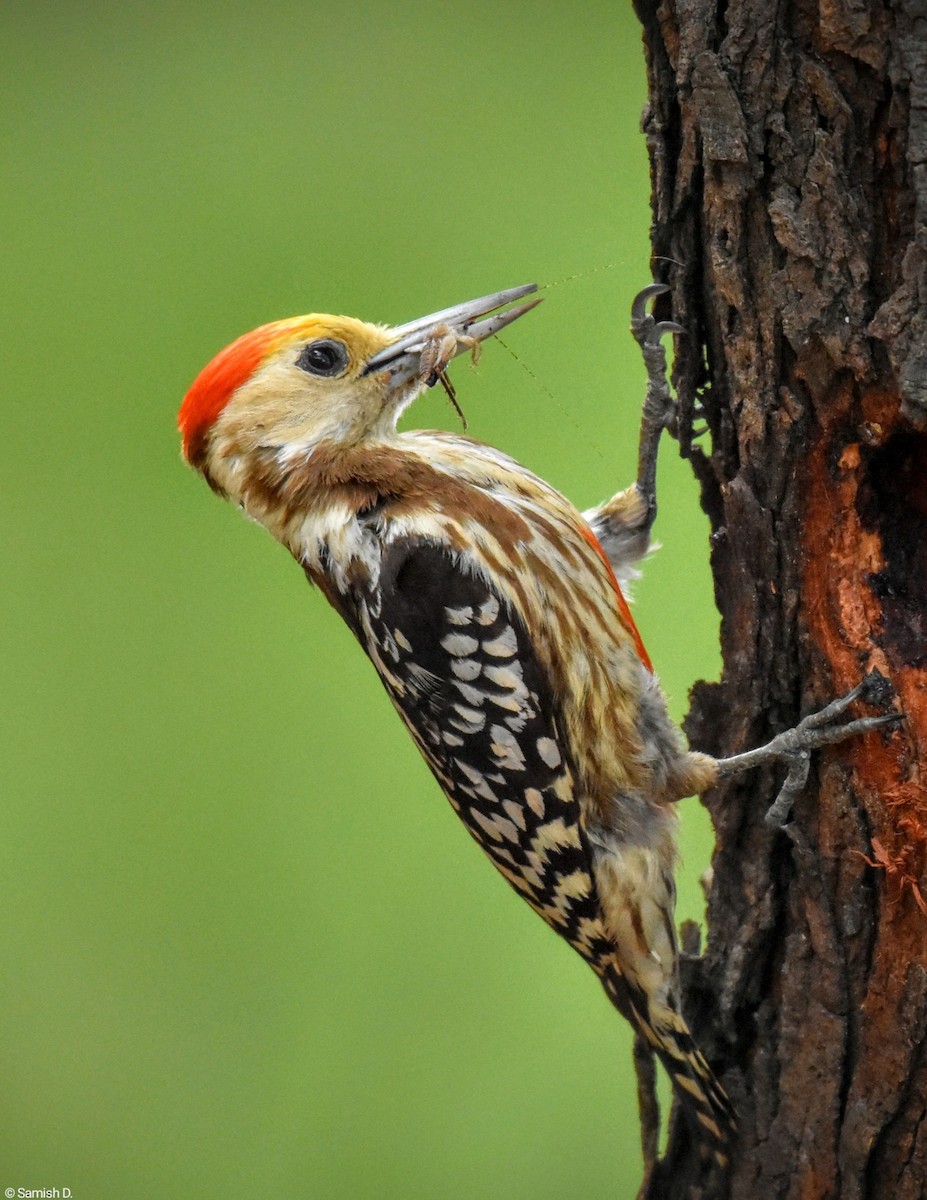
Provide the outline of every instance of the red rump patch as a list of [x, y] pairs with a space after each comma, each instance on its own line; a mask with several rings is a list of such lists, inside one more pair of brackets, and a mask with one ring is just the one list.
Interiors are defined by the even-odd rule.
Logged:
[[184, 398], [178, 416], [178, 427], [183, 437], [183, 455], [193, 465], [197, 465], [205, 450], [206, 435], [235, 390], [251, 376], [266, 356], [305, 320], [297, 318], [265, 324], [241, 336], [215, 356], [199, 374]]
[[603, 548], [590, 529], [583, 527], [581, 531], [586, 541], [592, 546], [604, 564], [617, 599], [619, 616], [631, 636], [636, 650], [643, 664], [649, 672], [653, 674], [653, 666], [632, 616], [627, 602], [622, 592], [609, 560]]

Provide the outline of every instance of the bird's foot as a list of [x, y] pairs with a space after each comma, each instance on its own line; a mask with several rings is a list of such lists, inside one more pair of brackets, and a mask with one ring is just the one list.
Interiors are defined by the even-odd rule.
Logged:
[[676, 418], [676, 403], [668, 384], [666, 354], [661, 340], [667, 333], [684, 333], [682, 326], [672, 321], [657, 322], [647, 308], [652, 299], [670, 290], [666, 284], [652, 283], [639, 292], [632, 303], [630, 331], [641, 349], [647, 373], [647, 387], [642, 416], [639, 449], [637, 487], [647, 505], [652, 521], [656, 511], [656, 465], [660, 437], [664, 429], [673, 429]]
[[836, 723], [855, 700], [859, 699], [884, 708], [893, 700], [894, 692], [889, 681], [879, 671], [871, 671], [856, 688], [818, 711], [805, 717], [793, 728], [777, 735], [766, 744], [753, 750], [718, 760], [718, 778], [722, 779], [757, 766], [784, 759], [789, 765], [787, 777], [776, 799], [766, 815], [766, 823], [777, 828], [784, 824], [808, 777], [811, 752], [818, 747], [839, 742], [850, 737], [895, 726], [906, 716], [898, 711]]

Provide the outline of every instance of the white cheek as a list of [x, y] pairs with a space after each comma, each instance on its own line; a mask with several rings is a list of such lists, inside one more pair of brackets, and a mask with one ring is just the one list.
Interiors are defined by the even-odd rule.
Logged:
[[347, 412], [343, 411], [324, 414], [312, 422], [311, 427], [287, 437], [285, 433], [280, 436], [284, 439], [267, 448], [274, 449], [279, 463], [284, 469], [306, 462], [310, 459], [316, 447], [322, 443], [348, 443], [356, 437], [357, 420], [355, 414]]

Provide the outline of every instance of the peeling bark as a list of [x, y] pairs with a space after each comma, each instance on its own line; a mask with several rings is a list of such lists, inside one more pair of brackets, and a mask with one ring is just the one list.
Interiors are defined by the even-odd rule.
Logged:
[[[781, 780], [758, 771], [716, 790], [708, 799], [717, 837], [706, 956], [686, 963], [684, 983], [693, 1026], [740, 1114], [740, 1135], [725, 1176], [705, 1177], [682, 1121], [674, 1118], [667, 1154], [645, 1190], [646, 1197], [729, 1197], [733, 1200], [912, 1200], [927, 1195], [927, 787], [919, 764], [927, 740], [927, 0], [795, 0], [790, 5], [754, 0], [636, 0], [648, 59], [650, 98], [644, 121], [652, 163], [654, 275], [672, 285], [672, 316], [692, 333], [678, 345], [679, 442], [698, 477], [712, 528], [712, 562], [724, 660], [721, 683], [695, 685], [686, 729], [694, 747], [727, 755], [758, 744], [878, 669], [892, 681], [909, 720], [897, 733], [874, 735], [821, 752], [787, 830], [769, 831], [762, 820]], [[711, 442], [691, 432], [700, 408]]]

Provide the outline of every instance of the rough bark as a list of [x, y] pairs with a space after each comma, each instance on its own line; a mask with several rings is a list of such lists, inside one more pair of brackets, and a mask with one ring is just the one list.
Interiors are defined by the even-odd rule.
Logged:
[[[682, 1122], [674, 1118], [668, 1152], [645, 1193], [648, 1197], [817, 1198], [914, 1200], [927, 1195], [927, 792], [919, 761], [927, 730], [927, 0], [798, 0], [793, 1], [636, 0], [647, 54], [651, 98], [643, 121], [652, 159], [654, 276], [672, 285], [672, 314], [692, 335], [679, 341], [675, 383], [682, 401], [679, 442], [697, 474], [712, 528], [712, 561], [724, 659], [721, 683], [696, 685], [686, 731], [695, 747], [725, 755], [756, 745], [855, 684], [873, 667], [891, 679], [909, 721], [895, 734], [876, 734], [820, 752], [787, 830], [770, 831], [762, 819], [781, 779], [758, 771], [714, 792], [708, 799], [717, 834], [706, 957], [686, 964], [687, 1004], [696, 1029], [739, 1114], [740, 1130], [727, 1173], [705, 1178]], [[699, 405], [710, 433], [692, 436]]]

